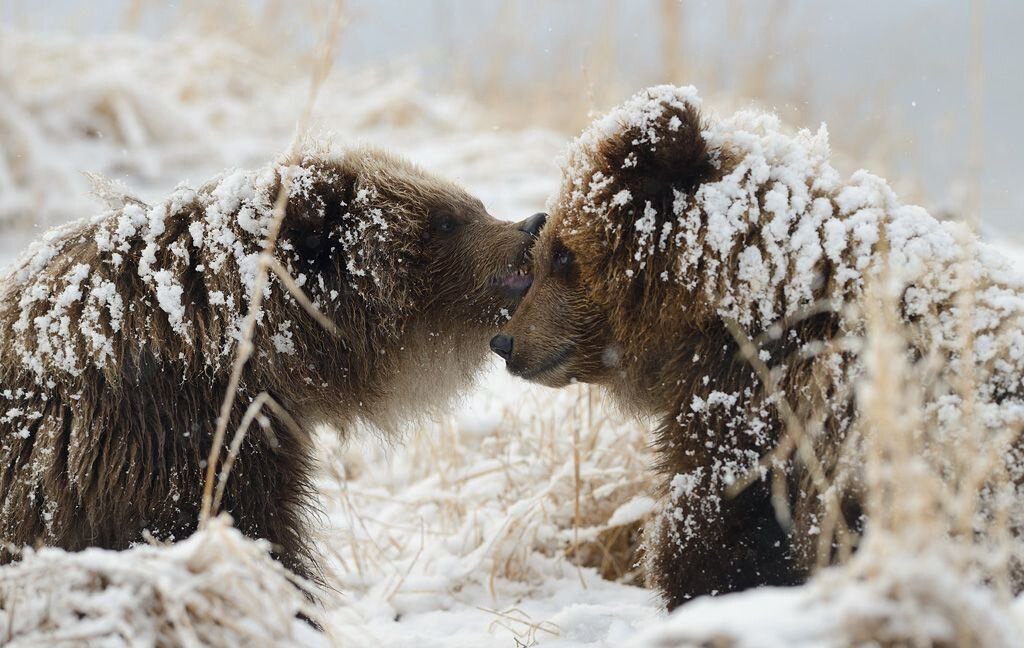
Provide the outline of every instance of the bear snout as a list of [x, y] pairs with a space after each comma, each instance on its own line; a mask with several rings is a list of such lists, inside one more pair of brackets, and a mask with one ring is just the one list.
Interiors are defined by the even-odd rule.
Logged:
[[545, 225], [548, 217], [547, 213], [539, 212], [521, 221], [518, 225], [519, 230], [528, 234], [533, 238], [537, 238]]
[[490, 349], [500, 357], [508, 362], [511, 359], [514, 340], [511, 336], [500, 334], [493, 337], [490, 341]]

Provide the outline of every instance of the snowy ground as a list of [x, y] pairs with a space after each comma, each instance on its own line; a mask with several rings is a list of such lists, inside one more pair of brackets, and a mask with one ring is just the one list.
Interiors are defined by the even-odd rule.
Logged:
[[[448, 646], [513, 645], [515, 641], [556, 646], [617, 645], [660, 614], [651, 591], [605, 580], [592, 568], [579, 568], [566, 558], [566, 548], [577, 540], [593, 550], [597, 533], [639, 520], [654, 504], [645, 496], [645, 452], [642, 425], [620, 420], [595, 404], [588, 416], [585, 389], [559, 393], [522, 384], [494, 368], [451, 421], [416, 431], [402, 446], [390, 449], [371, 440], [342, 453], [342, 460], [330, 462], [351, 473], [349, 481], [326, 476], [321, 485], [330, 507], [331, 526], [323, 545], [331, 547], [344, 605], [327, 617], [340, 636], [385, 645]], [[574, 530], [574, 426], [580, 431], [581, 528]]]
[[[663, 615], [651, 591], [602, 578], [603, 573], [630, 573], [627, 535], [652, 509], [644, 423], [620, 417], [584, 387], [555, 392], [514, 380], [494, 364], [449, 420], [416, 424], [403, 439], [383, 441], [367, 431], [352, 431], [346, 444], [334, 430], [323, 430], [321, 546], [334, 592], [325, 599], [325, 645], [388, 646], [619, 646], [646, 632], [641, 645], [689, 645], [732, 636], [742, 646], [830, 645], [827, 636], [849, 619], [859, 619], [849, 597], [871, 601], [862, 589], [829, 604], [823, 585], [784, 591], [764, 590], [686, 606], [680, 614], [652, 629]], [[119, 38], [93, 42], [0, 32], [0, 211], [0, 263], [6, 263], [43, 226], [90, 214], [97, 208], [79, 171], [93, 171], [121, 180], [144, 199], [158, 197], [184, 179], [196, 184], [226, 166], [256, 164], [285, 147], [305, 93], [306, 80], [230, 44], [188, 39], [157, 43]], [[499, 217], [517, 220], [542, 209], [558, 180], [557, 160], [567, 136], [546, 130], [507, 131], [492, 129], [486, 116], [458, 99], [423, 95], [411, 77], [338, 70], [323, 88], [316, 115], [320, 135], [344, 144], [366, 142], [387, 147], [466, 185]]]

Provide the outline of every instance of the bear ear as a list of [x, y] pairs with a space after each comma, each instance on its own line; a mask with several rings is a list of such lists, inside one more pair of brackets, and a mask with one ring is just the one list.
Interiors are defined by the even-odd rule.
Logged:
[[605, 177], [612, 178], [610, 189], [612, 195], [626, 196], [622, 191], [628, 191], [628, 204], [643, 212], [647, 203], [664, 215], [671, 213], [676, 192], [691, 193], [702, 183], [710, 179], [716, 172], [711, 153], [702, 132], [705, 128], [699, 109], [690, 101], [675, 94], [666, 94], [663, 87], [651, 89], [639, 94], [621, 108], [614, 117], [619, 123], [618, 133], [598, 139], [593, 153]]
[[294, 248], [307, 253], [316, 251], [321, 245], [326, 232], [325, 224], [327, 219], [328, 204], [320, 200], [294, 196], [289, 199], [281, 231], [281, 238], [289, 241]]
[[342, 174], [332, 169], [317, 169], [314, 180], [309, 187], [304, 187], [300, 190], [293, 190], [289, 198], [281, 233], [282, 237], [290, 240], [295, 248], [312, 254], [328, 243], [332, 228], [336, 227], [342, 220], [342, 214], [350, 209], [354, 194], [355, 178], [347, 174]]

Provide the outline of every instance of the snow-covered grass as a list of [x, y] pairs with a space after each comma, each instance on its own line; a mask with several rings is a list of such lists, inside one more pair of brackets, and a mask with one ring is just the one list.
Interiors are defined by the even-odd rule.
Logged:
[[95, 549], [72, 554], [56, 549], [27, 550], [20, 562], [4, 568], [0, 588], [0, 643], [15, 646], [49, 645], [54, 646], [206, 646], [211, 645], [302, 646], [321, 641], [310, 624], [299, 620], [299, 614], [314, 621], [320, 614], [301, 590], [312, 587], [301, 583], [269, 555], [269, 543], [247, 539], [231, 526], [229, 517], [214, 519], [208, 527], [184, 541], [170, 546], [140, 546], [122, 553]]
[[[636, 639], [626, 644], [630, 648], [685, 648], [703, 646], [728, 646], [738, 648], [802, 648], [844, 646], [982, 646], [987, 648], [1019, 646], [1024, 618], [1024, 605], [1017, 603], [1015, 616], [1007, 615], [1005, 607], [987, 589], [966, 587], [949, 573], [945, 563], [929, 561], [918, 555], [900, 554], [881, 564], [874, 558], [856, 556], [850, 570], [827, 572], [806, 586], [795, 588], [764, 588], [713, 599], [699, 599], [639, 633]], [[856, 568], [867, 568], [860, 574]]]
[[[897, 528], [886, 528], [846, 567], [826, 572], [805, 588], [759, 591], [693, 602], [665, 619], [652, 592], [637, 586], [638, 527], [653, 511], [647, 425], [608, 408], [595, 389], [577, 386], [557, 392], [511, 379], [495, 364], [450, 418], [410, 429], [403, 439], [383, 440], [365, 429], [343, 440], [334, 429], [321, 430], [321, 547], [331, 588], [315, 614], [267, 556], [266, 549], [218, 523], [191, 540], [172, 547], [140, 547], [121, 553], [92, 550], [75, 555], [45, 549], [2, 571], [0, 640], [30, 646], [62, 636], [68, 646], [107, 636], [110, 645], [148, 644], [160, 636], [172, 644], [256, 645], [463, 646], [710, 645], [758, 646], [887, 645], [968, 645], [956, 633], [967, 627], [979, 645], [1010, 645], [1024, 633], [1024, 603], [1016, 603], [1016, 628], [1009, 601], [957, 565], [960, 547], [911, 545]], [[184, 33], [160, 42], [120, 36], [99, 40], [3, 32], [0, 37], [0, 215], [0, 263], [8, 262], [33, 234], [32, 224], [49, 225], [96, 211], [83, 170], [119, 178], [144, 199], [161, 197], [182, 180], [200, 183], [225, 167], [260, 165], [286, 146], [306, 93], [307, 78], [280, 61], [229, 41]], [[498, 216], [516, 220], [542, 208], [559, 183], [556, 159], [567, 139], [549, 130], [494, 130], [486, 114], [458, 98], [429, 96], [408, 76], [339, 69], [322, 85], [313, 128], [342, 144], [369, 142], [395, 150], [466, 185]], [[318, 638], [295, 614], [316, 616], [326, 632]]]
[[[100, 205], [89, 197], [90, 185], [86, 171], [123, 181], [142, 200], [157, 201], [179, 182], [201, 183], [228, 167], [258, 167], [286, 149], [308, 94], [309, 72], [297, 61], [246, 48], [221, 37], [184, 32], [156, 41], [123, 34], [88, 39], [65, 35], [41, 35], [0, 27], [0, 196], [0, 228], [47, 226], [96, 213]], [[557, 180], [554, 158], [565, 138], [546, 130], [502, 131], [470, 103], [457, 97], [435, 97], [422, 90], [412, 73], [336, 69], [321, 87], [310, 129], [312, 134], [347, 144], [368, 143], [395, 150], [433, 170], [454, 177], [480, 192], [495, 215], [518, 220], [524, 209], [541, 207]]]
[[[332, 559], [333, 576], [350, 605], [328, 615], [328, 622], [353, 632], [360, 628], [395, 640], [410, 628], [427, 645], [479, 646], [496, 637], [558, 641], [567, 646], [607, 640], [657, 616], [654, 593], [603, 579], [601, 573], [630, 579], [636, 562], [637, 527], [651, 511], [649, 463], [644, 426], [610, 410], [594, 390], [581, 386], [558, 392], [517, 382], [495, 368], [453, 419], [413, 433], [399, 449], [365, 434], [363, 443], [340, 445], [330, 430], [324, 433], [327, 473], [320, 484], [332, 523], [321, 543]], [[433, 633], [433, 622], [458, 629], [438, 634]]]

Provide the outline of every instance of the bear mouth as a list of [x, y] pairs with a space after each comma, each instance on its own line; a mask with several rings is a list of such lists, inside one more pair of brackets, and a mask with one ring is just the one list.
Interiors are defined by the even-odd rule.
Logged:
[[533, 284], [533, 276], [526, 267], [521, 267], [514, 272], [492, 278], [490, 282], [491, 287], [496, 289], [509, 297], [517, 298], [522, 298]]

